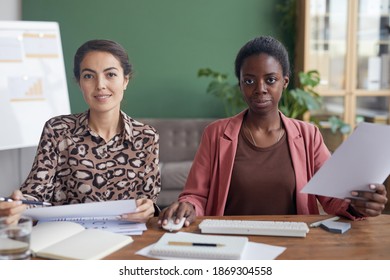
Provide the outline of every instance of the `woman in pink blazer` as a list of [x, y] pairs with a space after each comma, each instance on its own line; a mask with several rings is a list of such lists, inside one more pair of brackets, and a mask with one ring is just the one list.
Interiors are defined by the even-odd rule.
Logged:
[[[248, 105], [247, 109], [235, 116], [217, 121], [209, 125], [205, 130], [184, 189], [180, 195], [178, 201], [162, 211], [159, 217], [159, 223], [164, 226], [169, 218], [176, 217], [176, 224], [185, 216], [187, 226], [198, 216], [249, 215], [258, 215], [319, 214], [317, 199], [327, 213], [343, 216], [352, 219], [358, 219], [367, 216], [378, 216], [382, 211], [387, 201], [385, 185], [375, 184], [367, 186], [367, 191], [351, 192], [351, 198], [339, 199], [306, 194], [299, 192], [315, 173], [330, 156], [318, 128], [312, 124], [286, 117], [278, 109], [278, 103], [289, 82], [289, 59], [285, 47], [273, 37], [264, 36], [253, 39], [242, 47], [235, 60], [235, 71], [243, 97]], [[353, 197], [366, 199], [361, 200]]]

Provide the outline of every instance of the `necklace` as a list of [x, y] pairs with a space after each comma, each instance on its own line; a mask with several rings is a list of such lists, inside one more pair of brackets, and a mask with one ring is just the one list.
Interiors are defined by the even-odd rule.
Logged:
[[[246, 122], [245, 120], [244, 122], [244, 126], [247, 131], [248, 131], [251, 138], [253, 144], [257, 147], [259, 147], [256, 142], [250, 129], [247, 127]], [[278, 143], [279, 142], [281, 138], [283, 133], [282, 122], [280, 119], [280, 125], [279, 129], [280, 131], [275, 143], [274, 144]]]

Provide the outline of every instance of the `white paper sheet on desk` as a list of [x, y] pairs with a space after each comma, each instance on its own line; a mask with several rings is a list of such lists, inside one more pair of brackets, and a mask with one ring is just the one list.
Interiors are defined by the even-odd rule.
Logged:
[[354, 190], [369, 190], [369, 184], [376, 183], [382, 184], [390, 173], [390, 126], [370, 123], [360, 123], [353, 133], [340, 145], [332, 155], [317, 172], [303, 189], [301, 192], [345, 199], [343, 198], [351, 197], [350, 192]]
[[[284, 247], [264, 244], [262, 243], [248, 242], [244, 252], [242, 256], [241, 260], [273, 260], [285, 251], [287, 249]], [[156, 256], [149, 254], [150, 250], [154, 244], [151, 244], [136, 252], [136, 254], [151, 258], [156, 258]], [[179, 258], [161, 257], [158, 259], [171, 260], [176, 260]], [[175, 234], [185, 234], [189, 235], [193, 233], [179, 232]]]
[[85, 203], [65, 205], [58, 206], [42, 207], [31, 208], [26, 210], [23, 214], [31, 217], [36, 220], [75, 220], [84, 218], [85, 219], [114, 219], [123, 214], [127, 213], [131, 213], [135, 212], [136, 208], [136, 204], [134, 198], [129, 200], [123, 200], [109, 201]]

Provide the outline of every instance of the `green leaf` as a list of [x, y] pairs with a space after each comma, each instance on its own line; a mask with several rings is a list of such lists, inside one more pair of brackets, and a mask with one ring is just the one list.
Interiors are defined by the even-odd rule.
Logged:
[[209, 68], [203, 68], [198, 70], [198, 77], [207, 77], [211, 79], [211, 80], [207, 87], [206, 92], [213, 95], [221, 100], [224, 106], [226, 116], [231, 116], [243, 110], [246, 106], [241, 93], [237, 84], [231, 84], [227, 81], [228, 75], [217, 72]]

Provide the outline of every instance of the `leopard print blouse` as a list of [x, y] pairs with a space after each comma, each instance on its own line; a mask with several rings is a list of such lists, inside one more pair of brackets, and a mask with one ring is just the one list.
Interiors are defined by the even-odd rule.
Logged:
[[145, 197], [151, 199], [155, 204], [161, 188], [161, 179], [158, 167], [159, 161], [159, 135], [153, 127], [140, 123], [121, 112], [124, 123], [124, 130], [107, 142], [88, 127], [88, 111], [80, 114], [74, 114], [55, 117], [47, 121], [44, 127], [31, 172], [20, 189], [27, 199], [35, 199], [50, 202], [54, 205], [80, 203], [96, 201], [117, 200]]

